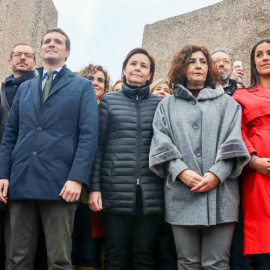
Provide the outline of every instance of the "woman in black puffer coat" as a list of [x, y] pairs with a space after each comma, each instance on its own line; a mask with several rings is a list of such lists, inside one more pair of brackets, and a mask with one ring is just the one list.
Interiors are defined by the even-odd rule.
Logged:
[[102, 211], [104, 217], [105, 237], [105, 270], [126, 270], [130, 257], [132, 262], [134, 270], [151, 270], [155, 269], [154, 255], [155, 243], [163, 211], [164, 181], [149, 170], [149, 151], [153, 133], [152, 128], [152, 122], [156, 108], [161, 98], [149, 93], [149, 84], [153, 79], [155, 64], [153, 57], [145, 50], [141, 48], [136, 48], [129, 53], [123, 63], [122, 71], [124, 84], [121, 91], [108, 93], [102, 97], [100, 104], [100, 125], [99, 144], [90, 183], [91, 192], [89, 202], [90, 208], [94, 211]]

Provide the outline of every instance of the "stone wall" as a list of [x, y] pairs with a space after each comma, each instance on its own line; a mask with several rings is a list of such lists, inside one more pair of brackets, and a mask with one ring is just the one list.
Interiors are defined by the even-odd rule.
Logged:
[[210, 52], [217, 47], [225, 47], [229, 49], [234, 60], [242, 60], [245, 73], [244, 83], [249, 84], [249, 59], [251, 49], [256, 42], [264, 38], [270, 38], [270, 0], [225, 0], [216, 4], [185, 14], [179, 16], [173, 17], [145, 26], [143, 38], [142, 46], [149, 50], [156, 58], [156, 72], [155, 79], [166, 77], [168, 73], [170, 63], [175, 52], [179, 50], [185, 45], [190, 44], [206, 46]]
[[11, 74], [12, 72], [7, 62], [11, 51], [14, 45], [21, 42], [27, 43], [33, 47], [37, 55], [37, 66], [43, 65], [42, 64], [39, 53], [40, 49], [40, 41], [47, 29], [56, 27], [57, 25], [58, 14], [52, 0], [0, 0], [0, 61], [1, 65], [0, 72], [0, 81], [3, 81], [5, 77]]

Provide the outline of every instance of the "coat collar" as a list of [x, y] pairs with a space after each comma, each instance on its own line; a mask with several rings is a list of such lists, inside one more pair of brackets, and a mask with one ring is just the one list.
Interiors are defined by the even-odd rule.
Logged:
[[[217, 88], [212, 88], [209, 86], [208, 86], [201, 90], [197, 98], [197, 100], [204, 100], [213, 99], [224, 94], [224, 91], [221, 85], [217, 84], [216, 87]], [[191, 100], [196, 99], [189, 90], [182, 85], [181, 84], [177, 84], [173, 90], [173, 92], [174, 96], [180, 98], [188, 100]]]
[[262, 84], [258, 84], [260, 85], [254, 87], [250, 89], [246, 89], [247, 91], [252, 93], [257, 96], [263, 97], [270, 98], [270, 92], [263, 87]]
[[[73, 72], [72, 72], [64, 65], [62, 69], [60, 71], [55, 78], [53, 82], [52, 88], [49, 93], [48, 98], [54, 93], [72, 81], [75, 75]], [[43, 67], [37, 69], [41, 78], [42, 81], [43, 70]]]
[[123, 83], [122, 90], [121, 90], [124, 94], [125, 95], [129, 98], [135, 100], [139, 100], [149, 98], [147, 97], [151, 94], [150, 93], [149, 85], [145, 85], [141, 87], [134, 87], [127, 84]]
[[[66, 67], [66, 65], [65, 64], [59, 73], [58, 73], [53, 82], [52, 89], [51, 89], [47, 98], [44, 104], [49, 100], [50, 96], [51, 96], [56, 92], [71, 82], [74, 78], [75, 74]], [[36, 89], [36, 91], [33, 91], [33, 92], [35, 96], [35, 101], [38, 106], [41, 102], [40, 103], [41, 95], [41, 84], [43, 72], [43, 67], [39, 68], [37, 68], [38, 73], [39, 71], [39, 76], [37, 76], [35, 80], [32, 80], [33, 85], [33, 89]]]

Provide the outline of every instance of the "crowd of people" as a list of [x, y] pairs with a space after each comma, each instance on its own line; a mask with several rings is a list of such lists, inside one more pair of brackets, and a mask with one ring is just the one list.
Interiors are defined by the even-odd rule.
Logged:
[[1, 143], [0, 158], [0, 268], [8, 270], [54, 269], [77, 270], [200, 270], [270, 270], [270, 178], [270, 147], [267, 143], [270, 126], [270, 39], [260, 40], [251, 50], [250, 63], [251, 81], [247, 88], [243, 83], [244, 72], [239, 61], [234, 64], [227, 48], [217, 48], [211, 53], [204, 47], [196, 45], [186, 45], [174, 54], [167, 77], [155, 80], [155, 59], [145, 48], [133, 48], [123, 61], [121, 78], [112, 87], [109, 74], [102, 66], [90, 64], [80, 71], [75, 73], [69, 70], [65, 63], [70, 54], [70, 39], [63, 30], [56, 28], [47, 31], [41, 42], [41, 55], [44, 64], [35, 74], [36, 56], [32, 47], [25, 43], [16, 44], [11, 51], [9, 63], [13, 73], [1, 84], [0, 137]]

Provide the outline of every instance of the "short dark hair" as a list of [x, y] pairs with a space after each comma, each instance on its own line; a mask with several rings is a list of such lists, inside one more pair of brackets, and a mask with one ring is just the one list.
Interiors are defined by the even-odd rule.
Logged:
[[85, 78], [89, 79], [90, 76], [94, 74], [98, 71], [101, 71], [104, 75], [105, 79], [104, 84], [105, 87], [104, 92], [108, 92], [109, 91], [110, 83], [110, 77], [107, 71], [103, 67], [99, 65], [94, 65], [90, 64], [87, 66], [77, 74]]
[[177, 84], [181, 84], [185, 86], [186, 86], [186, 73], [188, 64], [192, 54], [198, 51], [201, 51], [206, 58], [208, 66], [208, 71], [205, 83], [205, 86], [211, 86], [215, 88], [217, 83], [219, 83], [219, 75], [215, 65], [209, 52], [206, 48], [202, 46], [192, 45], [187, 45], [175, 54], [172, 61], [171, 61], [169, 73], [169, 80], [170, 86], [176, 85]]
[[71, 48], [71, 44], [70, 40], [68, 36], [62, 29], [58, 28], [51, 28], [53, 29], [48, 29], [44, 36], [43, 37], [41, 41], [41, 46], [43, 45], [43, 41], [46, 34], [47, 35], [49, 33], [56, 32], [61, 34], [65, 36], [66, 38], [65, 46], [66, 44], [66, 50], [70, 50]]
[[149, 58], [150, 62], [150, 68], [151, 76], [148, 82], [150, 85], [153, 81], [153, 80], [155, 69], [155, 60], [153, 56], [149, 54], [149, 53], [146, 49], [142, 48], [136, 48], [132, 50], [131, 50], [126, 57], [122, 65], [122, 78], [124, 83], [126, 83], [126, 79], [124, 75], [124, 70], [126, 67], [129, 60], [133, 55], [138, 54], [143, 54], [147, 56]]
[[250, 80], [250, 85], [247, 87], [250, 88], [257, 87], [259, 85], [260, 81], [260, 77], [256, 67], [255, 58], [255, 52], [257, 47], [261, 44], [265, 42], [268, 43], [270, 43], [270, 39], [263, 39], [261, 40], [255, 44], [251, 51], [250, 60], [250, 69], [251, 75]]
[[14, 52], [14, 50], [15, 48], [20, 45], [25, 45], [30, 47], [31, 48], [32, 48], [33, 52], [34, 60], [36, 60], [36, 56], [34, 51], [32, 47], [28, 44], [26, 43], [17, 43], [13, 48], [11, 52], [10, 53], [10, 58], [11, 60]]

